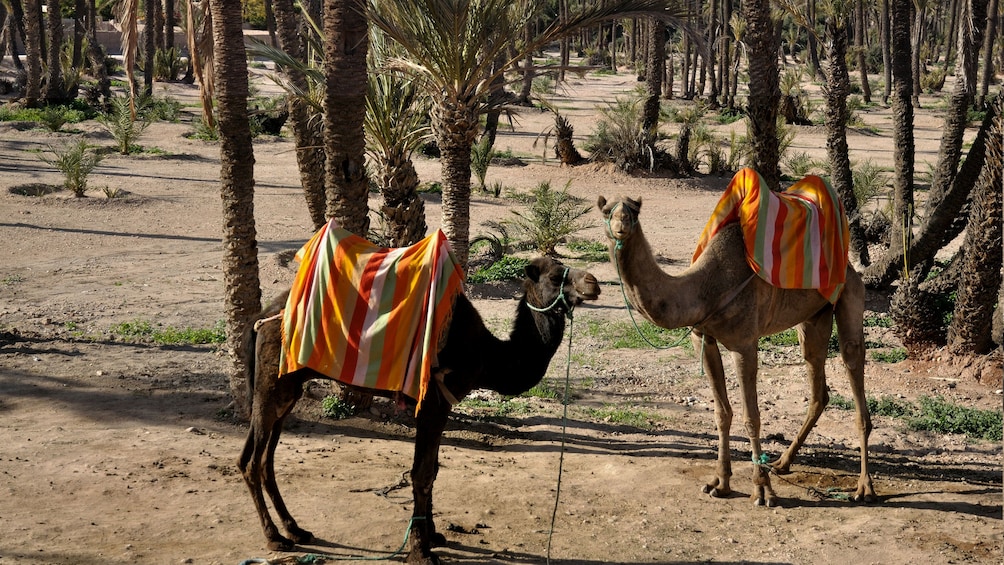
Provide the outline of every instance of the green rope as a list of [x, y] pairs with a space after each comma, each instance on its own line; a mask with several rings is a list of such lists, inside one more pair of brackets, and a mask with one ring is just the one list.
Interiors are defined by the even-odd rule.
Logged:
[[570, 310], [568, 314], [569, 322], [569, 338], [567, 352], [565, 387], [563, 399], [563, 408], [561, 442], [559, 461], [558, 475], [555, 498], [548, 535], [546, 555], [546, 564], [550, 565], [550, 558], [551, 554], [552, 540], [560, 496], [561, 486], [561, 482], [565, 449], [565, 441], [568, 413], [568, 403], [570, 395], [570, 368], [572, 348], [573, 324], [574, 320]]

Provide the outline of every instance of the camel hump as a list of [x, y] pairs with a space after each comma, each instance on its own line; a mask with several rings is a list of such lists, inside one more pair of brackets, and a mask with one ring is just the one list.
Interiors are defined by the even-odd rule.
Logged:
[[806, 176], [781, 193], [770, 191], [761, 176], [752, 169], [746, 168], [737, 173], [729, 183], [705, 227], [693, 257], [695, 261], [724, 226], [737, 221], [742, 229], [747, 261], [759, 276], [776, 287], [791, 289], [816, 289], [831, 302], [836, 302], [843, 287], [848, 263], [849, 231], [845, 212], [840, 200], [829, 184], [819, 176]]

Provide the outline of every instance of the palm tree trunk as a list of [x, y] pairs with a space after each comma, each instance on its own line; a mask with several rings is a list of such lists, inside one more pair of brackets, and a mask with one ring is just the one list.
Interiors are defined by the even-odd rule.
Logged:
[[323, 8], [323, 24], [325, 36], [324, 71], [325, 78], [324, 113], [324, 127], [326, 210], [327, 217], [336, 219], [344, 229], [365, 237], [369, 229], [368, 202], [368, 180], [366, 175], [364, 154], [365, 148], [364, 122], [365, 108], [368, 38], [365, 4], [362, 0], [325, 0]]
[[[319, 129], [310, 126], [310, 112], [308, 103], [299, 96], [290, 96], [287, 103], [288, 107], [290, 128], [293, 132], [299, 175], [309, 214], [315, 231], [323, 226], [326, 221], [325, 208], [326, 204], [324, 164], [324, 155], [320, 148], [323, 142], [323, 138]], [[297, 60], [306, 61], [306, 49], [301, 35], [298, 31], [299, 21], [292, 0], [274, 0], [273, 4], [276, 27], [277, 40], [281, 49]], [[303, 72], [295, 68], [284, 68], [283, 70], [291, 84], [302, 92], [307, 92], [308, 82]]]
[[83, 40], [85, 36], [86, 27], [87, 4], [86, 0], [74, 0], [74, 23], [73, 32], [72, 55], [71, 63], [72, 67], [78, 69], [82, 67], [83, 61]]
[[993, 49], [996, 38], [999, 15], [999, 0], [990, 0], [987, 9], [987, 16], [986, 27], [982, 52], [984, 56], [980, 86], [976, 104], [978, 108], [986, 108], [986, 99], [988, 92], [990, 83], [995, 73], [993, 53]]
[[[913, 107], [919, 107], [919, 96], [921, 92], [921, 81], [922, 71], [920, 59], [921, 48], [924, 36], [924, 24], [926, 12], [926, 0], [916, 0], [910, 4], [914, 11], [914, 17], [911, 44], [912, 94]], [[895, 20], [895, 13], [893, 16]]]
[[986, 354], [992, 347], [991, 331], [995, 300], [999, 293], [1002, 281], [1001, 271], [1004, 246], [1002, 242], [1002, 226], [1004, 211], [1004, 195], [1002, 174], [1004, 169], [1004, 101], [1000, 95], [995, 101], [996, 115], [988, 142], [985, 161], [972, 200], [972, 208], [963, 246], [964, 260], [954, 313], [948, 332], [948, 346], [954, 354]]
[[175, 34], [174, 29], [176, 25], [175, 10], [175, 0], [164, 0], [164, 40], [167, 48], [169, 49], [175, 46]]
[[62, 49], [63, 33], [62, 19], [59, 0], [47, 0], [47, 14], [48, 40], [49, 44], [47, 62], [48, 71], [44, 96], [46, 103], [57, 104], [64, 102], [66, 97], [60, 59]]
[[249, 412], [246, 378], [249, 371], [241, 354], [246, 349], [250, 323], [261, 307], [261, 297], [253, 200], [254, 192], [254, 156], [247, 107], [249, 93], [246, 58], [242, 28], [242, 3], [229, 0], [210, 0], [210, 10], [212, 14], [215, 61], [214, 85], [218, 107], [218, 125], [220, 134], [221, 190], [223, 205], [223, 267], [228, 349], [231, 361], [229, 380], [238, 414], [246, 417]]
[[471, 149], [477, 133], [479, 123], [476, 105], [472, 102], [444, 99], [435, 104], [432, 114], [432, 129], [440, 149], [443, 187], [442, 204], [442, 228], [450, 243], [457, 260], [466, 272], [469, 254], [471, 179]]
[[153, 92], [154, 72], [154, 65], [156, 49], [155, 36], [155, 0], [146, 0], [144, 34], [144, 92], [146, 96], [152, 96]]
[[890, 276], [894, 276], [897, 266], [909, 263], [908, 251], [912, 246], [913, 190], [914, 154], [915, 146], [913, 130], [913, 86], [910, 23], [911, 0], [891, 0], [893, 76], [893, 120], [894, 164], [895, 168], [891, 243], [884, 258], [869, 267], [863, 277], [869, 286], [888, 286], [891, 282]]
[[26, 107], [38, 107], [41, 97], [42, 69], [42, 16], [40, 0], [26, 0], [24, 17], [25, 25], [25, 53], [27, 76], [24, 99]]
[[862, 92], [862, 97], [865, 103], [871, 103], [871, 90], [868, 78], [866, 55], [867, 48], [865, 38], [867, 27], [866, 17], [867, 13], [864, 7], [864, 0], [856, 0], [855, 5], [855, 39], [856, 59], [860, 77]]
[[879, 16], [880, 20], [880, 39], [883, 64], [884, 84], [883, 103], [888, 104], [891, 96], [892, 88], [892, 73], [891, 42], [890, 24], [891, 20], [890, 11], [890, 0], [880, 0], [880, 12]]
[[781, 39], [776, 34], [771, 15], [770, 0], [751, 0], [743, 3], [743, 14], [747, 22], [745, 37], [749, 50], [749, 75], [757, 78], [749, 82], [749, 119], [753, 149], [753, 166], [761, 175], [772, 190], [778, 190], [780, 185], [779, 152], [776, 124], [780, 97], [777, 57]]
[[860, 265], [867, 266], [870, 262], [869, 253], [857, 200], [853, 188], [853, 175], [851, 170], [846, 132], [846, 126], [849, 114], [846, 103], [850, 90], [850, 80], [846, 64], [847, 30], [844, 24], [846, 20], [839, 14], [830, 14], [827, 18], [827, 25], [829, 45], [826, 89], [824, 91], [826, 99], [826, 113], [825, 122], [827, 134], [827, 150], [833, 186], [841, 198], [848, 220], [850, 232], [850, 249]]
[[646, 94], [643, 111], [643, 121], [642, 126], [648, 145], [654, 145], [657, 137], [660, 108], [660, 101], [662, 90], [662, 81], [665, 68], [665, 24], [654, 18], [649, 18], [647, 27], [648, 33], [647, 37], [646, 78], [645, 82]]
[[975, 98], [979, 53], [982, 44], [986, 21], [986, 0], [962, 0], [961, 15], [962, 26], [959, 49], [959, 59], [955, 74], [956, 78], [951, 100], [947, 110], [937, 163], [928, 197], [927, 215], [931, 214], [940, 204], [946, 192], [953, 183], [961, 157], [964, 133], [968, 122], [968, 112]]
[[[815, 33], [807, 33], [808, 39], [809, 60], [813, 79], [821, 74], [821, 67], [819, 59], [819, 50], [816, 39]], [[809, 22], [816, 22], [816, 0], [807, 0], [806, 5], [806, 11]]]

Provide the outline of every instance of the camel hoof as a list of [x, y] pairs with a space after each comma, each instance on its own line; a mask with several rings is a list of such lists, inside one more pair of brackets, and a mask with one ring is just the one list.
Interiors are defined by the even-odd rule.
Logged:
[[273, 551], [281, 551], [286, 552], [294, 550], [294, 542], [282, 536], [278, 535], [269, 539], [267, 545], [268, 550]]
[[313, 541], [314, 537], [311, 532], [295, 526], [288, 529], [288, 532], [293, 542], [299, 544], [307, 544]]
[[428, 552], [425, 556], [419, 551], [414, 551], [409, 554], [406, 562], [410, 565], [441, 565], [441, 560], [433, 552]]

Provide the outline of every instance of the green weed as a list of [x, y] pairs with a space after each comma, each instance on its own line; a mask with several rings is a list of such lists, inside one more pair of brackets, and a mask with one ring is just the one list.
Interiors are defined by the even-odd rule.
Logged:
[[641, 410], [610, 406], [605, 406], [601, 408], [586, 408], [585, 412], [590, 418], [608, 423], [629, 426], [644, 430], [650, 430], [654, 428], [654, 421], [658, 419], [658, 416]]
[[907, 359], [907, 352], [905, 348], [895, 348], [888, 351], [875, 351], [871, 352], [871, 357], [874, 361], [886, 363], [897, 363]]
[[678, 328], [670, 330], [656, 326], [648, 322], [639, 319], [637, 329], [632, 322], [612, 322], [589, 319], [586, 324], [586, 334], [605, 342], [615, 349], [627, 348], [632, 349], [640, 349], [651, 348], [653, 343], [662, 347], [673, 343], [692, 351], [692, 346], [690, 340], [686, 338], [689, 333], [688, 328]]
[[355, 414], [355, 407], [344, 401], [339, 396], [329, 395], [322, 399], [321, 405], [322, 409], [322, 414], [326, 417], [338, 420], [345, 419], [351, 417]]
[[225, 342], [225, 327], [222, 321], [218, 322], [213, 328], [190, 328], [156, 327], [146, 320], [136, 320], [115, 325], [109, 329], [111, 334], [124, 338], [142, 341], [149, 341], [161, 345], [185, 345], [218, 344]]
[[506, 256], [486, 268], [480, 269], [469, 274], [467, 279], [469, 283], [477, 284], [488, 282], [514, 280], [523, 280], [525, 269], [530, 260], [512, 256]]

